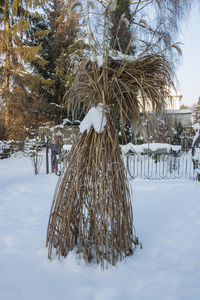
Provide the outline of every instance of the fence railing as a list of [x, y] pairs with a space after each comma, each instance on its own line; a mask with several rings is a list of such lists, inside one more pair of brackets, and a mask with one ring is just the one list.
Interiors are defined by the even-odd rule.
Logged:
[[[157, 179], [190, 179], [195, 180], [197, 175], [194, 166], [193, 160], [190, 152], [186, 153], [187, 152], [176, 153], [172, 152], [172, 153], [161, 154], [143, 153], [138, 154], [136, 153], [128, 153], [126, 156], [126, 165], [129, 176], [134, 179], [136, 178]], [[195, 157], [197, 165], [200, 165], [200, 155]]]
[[22, 141], [10, 141], [4, 142], [0, 141], [0, 159], [9, 158], [12, 154], [17, 152], [19, 151], [23, 151], [24, 147], [24, 142]]
[[31, 156], [37, 147], [37, 150], [41, 150], [41, 149], [45, 148], [45, 141], [34, 139], [28, 139], [24, 141], [3, 141], [5, 142], [0, 141], [0, 159], [8, 158], [13, 154], [18, 152], [21, 151], [23, 152], [25, 156]]
[[[198, 148], [195, 155], [195, 166], [194, 163], [194, 158], [191, 154], [191, 150], [187, 152], [175, 152], [173, 151], [169, 153], [142, 153], [130, 152], [125, 155], [125, 162], [128, 174], [132, 179], [138, 178], [151, 179], [190, 179], [195, 180], [197, 177], [197, 170], [195, 167], [200, 166], [200, 148]], [[1, 143], [0, 152], [0, 159], [7, 158], [11, 156], [11, 154], [21, 150], [26, 154], [26, 150], [27, 146], [26, 143], [20, 142], [13, 142]], [[59, 175], [61, 171], [64, 162], [67, 158], [68, 150], [57, 147], [56, 159], [57, 167], [56, 174]], [[51, 144], [49, 145], [49, 151], [47, 151], [46, 156], [48, 158], [49, 154], [51, 155]], [[50, 169], [49, 164], [52, 165], [51, 158], [47, 160], [48, 165], [48, 169]], [[41, 147], [45, 146], [46, 143], [42, 142]], [[28, 144], [28, 150], [32, 149]], [[47, 142], [46, 146], [48, 146]]]

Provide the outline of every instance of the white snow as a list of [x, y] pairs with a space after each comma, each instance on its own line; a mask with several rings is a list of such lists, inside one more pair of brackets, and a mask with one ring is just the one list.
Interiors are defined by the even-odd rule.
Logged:
[[196, 141], [200, 134], [200, 123], [196, 123], [193, 125], [193, 129], [196, 130], [197, 130], [197, 131], [194, 137], [193, 136], [193, 140], [192, 147], [194, 145]]
[[[188, 109], [176, 109], [170, 110], [170, 109], [165, 111], [167, 112], [165, 113], [174, 115], [177, 114], [181, 115], [186, 114], [192, 114], [192, 110]], [[179, 92], [176, 93], [178, 93], [177, 96], [179, 95]]]
[[199, 136], [199, 133], [198, 130], [193, 138], [192, 147], [194, 145], [196, 141]]
[[124, 12], [121, 16], [120, 20], [121, 24], [123, 21], [128, 29], [130, 23], [128, 19], [125, 17], [125, 13]]
[[97, 57], [96, 55], [96, 60], [99, 67], [99, 68], [103, 66], [103, 55], [98, 55]]
[[116, 9], [117, 1], [115, 0], [110, 0], [109, 5], [109, 10], [112, 12]]
[[96, 107], [94, 107], [90, 109], [85, 117], [79, 126], [80, 128], [80, 132], [83, 133], [86, 131], [89, 132], [92, 126], [93, 126], [95, 131], [98, 133], [99, 133], [103, 132], [105, 125], [106, 127], [107, 121], [107, 120], [103, 112], [102, 106], [100, 104]]
[[[158, 150], [164, 149], [167, 153], [168, 152], [172, 150], [177, 152], [181, 150], [181, 145], [172, 145], [165, 143], [151, 143], [147, 144], [147, 143], [139, 145], [135, 145], [131, 143], [129, 143], [125, 145], [120, 145], [122, 149], [123, 153], [125, 153], [126, 154], [129, 150], [134, 151], [137, 153], [142, 153], [149, 150], [150, 151], [154, 152]], [[71, 149], [71, 145], [63, 145], [63, 149], [65, 150], [69, 150]]]
[[196, 130], [200, 130], [200, 124], [199, 123], [195, 123], [193, 126], [193, 129]]
[[[110, 49], [108, 56], [114, 60], [119, 61], [125, 60], [124, 61], [132, 63], [136, 59], [135, 56], [131, 55], [126, 55], [119, 51], [111, 51]], [[100, 54], [94, 57], [90, 57], [91, 61], [96, 61], [99, 68], [101, 68], [103, 65], [104, 60], [103, 57], [103, 53]]]
[[70, 123], [71, 124], [72, 123], [68, 118], [64, 118], [63, 121], [63, 125], [66, 125], [64, 124]]
[[181, 146], [177, 145], [172, 145], [165, 143], [148, 143], [150, 144], [145, 143], [140, 145], [135, 145], [131, 143], [129, 143], [125, 145], [121, 145], [123, 152], [126, 153], [130, 150], [134, 151], [138, 153], [143, 153], [147, 151], [151, 151], [154, 152], [161, 149], [167, 152], [172, 151], [170, 150], [177, 151], [181, 150]]
[[62, 134], [60, 130], [57, 132], [56, 131], [56, 136], [62, 136]]
[[79, 259], [75, 250], [69, 253], [67, 257], [59, 260], [55, 257], [50, 261], [47, 257], [47, 248], [45, 247], [46, 231], [52, 199], [58, 177], [54, 175], [45, 175], [45, 163], [42, 166], [40, 175], [35, 176], [31, 163], [26, 157], [19, 158], [13, 157], [9, 159], [0, 160], [0, 296], [1, 300], [33, 300], [37, 299], [60, 300], [134, 300], [200, 300], [200, 261], [199, 257], [200, 249], [200, 183], [188, 180], [161, 180], [157, 181], [139, 180], [130, 181], [133, 191], [133, 204], [134, 222], [139, 240], [143, 244], [143, 249], [137, 248], [133, 255], [118, 263], [116, 267], [109, 265], [108, 270], [102, 270], [100, 265], [91, 264]]
[[63, 150], [68, 151], [70, 151], [72, 146], [73, 145], [65, 144], [63, 146]]
[[116, 51], [114, 52], [110, 50], [109, 53], [109, 57], [110, 57], [114, 60], [119, 61], [124, 60], [128, 62], [132, 62], [136, 60], [136, 57], [132, 55], [126, 55], [119, 51]]

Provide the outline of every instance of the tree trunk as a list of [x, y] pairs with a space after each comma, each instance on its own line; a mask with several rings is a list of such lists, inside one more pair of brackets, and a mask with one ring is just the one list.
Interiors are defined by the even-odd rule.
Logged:
[[6, 131], [8, 131], [10, 126], [9, 107], [9, 99], [10, 81], [10, 41], [11, 43], [10, 35], [10, 31], [9, 12], [9, 1], [7, 0], [6, 2], [4, 14], [4, 20], [5, 36], [5, 44], [6, 48], [5, 55], [5, 81], [4, 85], [5, 105], [6, 103], [5, 110], [5, 125]]

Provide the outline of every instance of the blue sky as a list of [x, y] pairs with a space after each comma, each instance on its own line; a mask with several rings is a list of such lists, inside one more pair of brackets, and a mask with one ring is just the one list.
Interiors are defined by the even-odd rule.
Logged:
[[180, 66], [177, 71], [177, 75], [179, 82], [180, 86], [179, 90], [183, 95], [181, 103], [182, 104], [191, 106], [192, 104], [197, 103], [200, 95], [200, 8], [197, 4], [193, 9], [189, 18], [182, 27], [182, 34], [178, 37], [179, 41], [185, 45], [182, 45], [183, 57], [182, 55]]

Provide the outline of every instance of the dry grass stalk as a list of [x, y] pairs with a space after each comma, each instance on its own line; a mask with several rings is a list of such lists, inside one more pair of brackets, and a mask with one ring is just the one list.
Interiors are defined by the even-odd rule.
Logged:
[[69, 163], [63, 170], [58, 182], [54, 196], [49, 220], [47, 236], [48, 255], [51, 259], [52, 247], [55, 247], [58, 256], [62, 255], [66, 256], [71, 249], [76, 245], [78, 249], [78, 253], [83, 253], [84, 259], [91, 261], [95, 256], [97, 262], [104, 266], [105, 261], [115, 265], [117, 260], [125, 257], [133, 252], [133, 243], [137, 245], [137, 240], [133, 232], [133, 224], [132, 209], [127, 179], [126, 180], [124, 165], [121, 156], [121, 150], [118, 143], [116, 130], [111, 117], [107, 114], [107, 124], [103, 132], [99, 134], [95, 131], [93, 127], [89, 131], [79, 135], [70, 152], [70, 158]]

